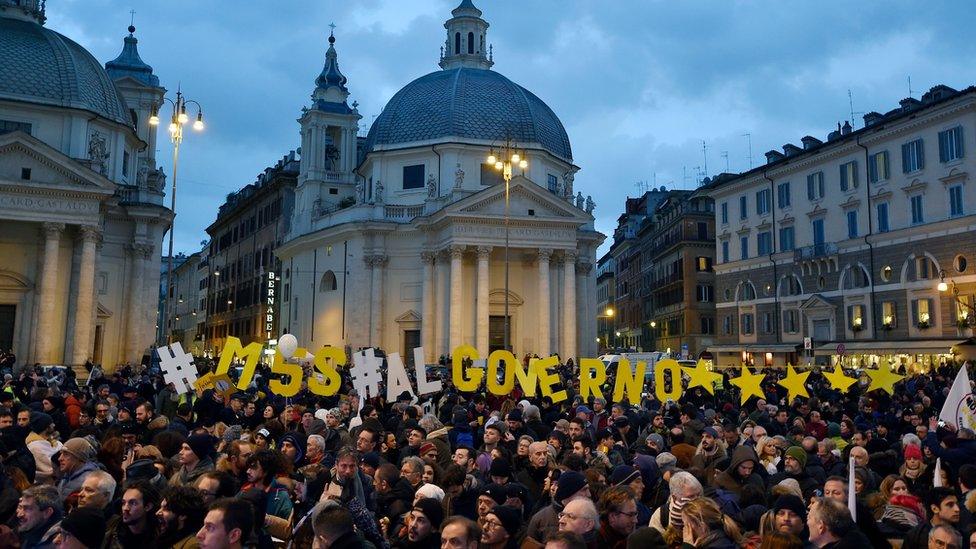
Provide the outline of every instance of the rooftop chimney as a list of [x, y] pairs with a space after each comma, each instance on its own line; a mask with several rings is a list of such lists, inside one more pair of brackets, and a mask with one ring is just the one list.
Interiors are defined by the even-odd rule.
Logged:
[[792, 156], [801, 152], [803, 149], [791, 143], [786, 143], [788, 144], [783, 145], [783, 151], [786, 156]]
[[772, 163], [785, 158], [785, 155], [775, 150], [771, 150], [765, 153], [765, 155], [767, 160], [767, 164]]
[[873, 126], [879, 122], [883, 119], [883, 115], [877, 112], [873, 111], [863, 115], [863, 118], [865, 127]]
[[851, 133], [852, 129], [852, 127], [849, 121], [845, 121], [843, 126], [841, 130], [841, 134], [843, 135], [847, 135]]
[[808, 150], [822, 144], [822, 141], [812, 136], [807, 135], [800, 139], [802, 143], [804, 150]]

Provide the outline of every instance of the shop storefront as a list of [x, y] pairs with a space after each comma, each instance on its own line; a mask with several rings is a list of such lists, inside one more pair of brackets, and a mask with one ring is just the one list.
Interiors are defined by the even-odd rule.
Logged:
[[874, 341], [870, 342], [852, 342], [840, 344], [827, 344], [816, 347], [814, 351], [815, 363], [823, 365], [834, 365], [839, 363], [845, 368], [864, 369], [888, 362], [896, 369], [904, 368], [909, 373], [925, 372], [942, 364], [958, 360], [959, 347], [964, 341], [953, 339], [947, 340]]
[[739, 344], [737, 345], [714, 345], [708, 347], [708, 351], [714, 358], [715, 365], [720, 368], [738, 367], [744, 364], [751, 367], [765, 367], [784, 368], [788, 365], [795, 365], [805, 363], [798, 346], [794, 344]]

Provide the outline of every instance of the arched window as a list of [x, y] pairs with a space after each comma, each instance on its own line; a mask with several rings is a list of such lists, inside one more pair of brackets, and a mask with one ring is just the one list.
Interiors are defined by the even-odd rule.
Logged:
[[743, 283], [742, 282], [741, 291], [739, 298], [740, 301], [750, 301], [756, 299], [756, 292], [755, 288], [752, 283], [747, 281]]
[[802, 287], [799, 279], [796, 275], [792, 274], [784, 278], [781, 283], [780, 294], [782, 296], [795, 296], [802, 293]]
[[320, 280], [319, 291], [321, 293], [329, 292], [337, 290], [337, 280], [335, 275], [333, 271], [329, 270], [323, 274]]
[[474, 52], [474, 36], [473, 32], [469, 32], [468, 34], [467, 41], [467, 53], [469, 54], [473, 54]]
[[459, 32], [458, 31], [455, 35], [455, 54], [460, 54], [461, 48], [461, 36]]
[[861, 265], [854, 265], [845, 273], [843, 289], [849, 289], [864, 288], [870, 286], [870, 279], [866, 270]]

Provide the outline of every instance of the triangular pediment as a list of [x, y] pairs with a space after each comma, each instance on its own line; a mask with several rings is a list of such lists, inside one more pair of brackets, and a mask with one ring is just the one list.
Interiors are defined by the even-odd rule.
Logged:
[[53, 189], [57, 190], [91, 192], [99, 194], [113, 194], [117, 186], [111, 180], [80, 164], [76, 161], [30, 135], [18, 131], [0, 135], [0, 181], [19, 185]]
[[421, 322], [421, 315], [416, 311], [411, 309], [396, 318], [395, 322], [399, 323], [410, 322]]
[[[592, 221], [592, 216], [584, 212], [568, 201], [557, 197], [548, 191], [524, 178], [512, 178], [509, 188], [509, 209], [511, 218], [547, 218], [584, 223]], [[446, 207], [444, 211], [448, 214], [495, 216], [505, 216], [505, 186], [500, 184], [488, 188]]]
[[825, 309], [833, 309], [834, 305], [819, 294], [814, 294], [802, 302], [800, 308], [804, 310]]
[[113, 312], [102, 304], [103, 303], [99, 302], [97, 304], [97, 314], [96, 312], [98, 318], [107, 318], [112, 316]]

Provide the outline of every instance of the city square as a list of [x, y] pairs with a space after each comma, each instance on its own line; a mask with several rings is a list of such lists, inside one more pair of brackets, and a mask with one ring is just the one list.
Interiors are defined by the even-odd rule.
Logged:
[[[650, 547], [976, 547], [976, 398], [970, 367], [976, 347], [976, 192], [969, 182], [976, 131], [975, 47], [960, 39], [973, 7], [869, 6], [843, 17], [846, 6], [735, 5], [435, 0], [338, 2], [200, 6], [0, 0], [0, 299], [0, 547], [232, 547], [570, 549]], [[172, 14], [198, 10], [191, 22]]]

